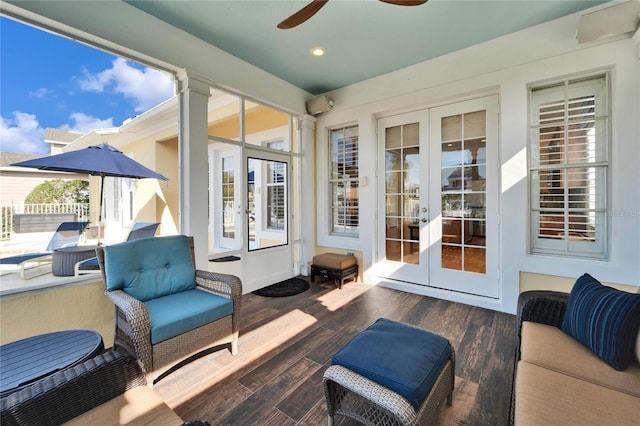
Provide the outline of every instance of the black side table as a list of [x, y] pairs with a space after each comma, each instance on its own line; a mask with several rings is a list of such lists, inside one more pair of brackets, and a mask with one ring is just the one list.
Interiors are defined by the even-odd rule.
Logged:
[[95, 250], [97, 246], [93, 245], [88, 245], [86, 246], [72, 246], [55, 249], [52, 255], [52, 274], [55, 276], [73, 276], [75, 272], [75, 264], [80, 261], [97, 256]]
[[23, 387], [59, 371], [73, 366], [96, 356], [104, 351], [103, 341], [100, 334], [91, 330], [65, 330], [31, 337], [0, 346], [0, 398], [18, 390]]

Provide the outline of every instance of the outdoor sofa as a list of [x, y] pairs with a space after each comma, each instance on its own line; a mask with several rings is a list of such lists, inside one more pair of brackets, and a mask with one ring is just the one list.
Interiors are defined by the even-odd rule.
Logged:
[[528, 291], [520, 295], [517, 314], [518, 342], [511, 419], [516, 426], [537, 425], [638, 425], [640, 421], [640, 340], [638, 329], [640, 321], [640, 294], [627, 293], [602, 285], [586, 273], [577, 280], [570, 294], [551, 291]]

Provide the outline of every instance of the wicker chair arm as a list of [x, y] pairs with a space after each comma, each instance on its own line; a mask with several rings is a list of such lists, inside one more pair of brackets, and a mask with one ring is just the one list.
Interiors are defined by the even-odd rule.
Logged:
[[[233, 275], [200, 270], [196, 270], [196, 280], [197, 286], [205, 290], [224, 297], [231, 299], [233, 304], [232, 325], [232, 332], [237, 338], [240, 326], [240, 318], [242, 294], [242, 284], [240, 279]], [[232, 344], [232, 354], [236, 355], [237, 347]]]
[[50, 376], [34, 383], [0, 400], [1, 416], [0, 424], [4, 425], [59, 425], [114, 398], [128, 390], [146, 384], [145, 376], [141, 365], [135, 358], [112, 351], [108, 351], [83, 363]]
[[140, 301], [121, 290], [105, 291], [106, 294], [116, 307], [116, 333], [122, 333], [126, 337], [125, 341], [130, 341], [134, 348], [124, 348], [128, 352], [132, 354], [137, 354], [147, 371], [151, 371], [152, 367], [152, 350], [150, 338], [149, 339], [151, 326], [149, 314], [143, 302]]
[[416, 420], [415, 411], [409, 401], [385, 387], [342, 366], [336, 365], [332, 365], [325, 372], [323, 378], [326, 400], [333, 402], [327, 405], [331, 415], [336, 414], [332, 411], [336, 407], [335, 398], [340, 398], [332, 388], [332, 382], [348, 389], [359, 389], [360, 396], [372, 402], [373, 405], [380, 407], [389, 413], [398, 420], [398, 424], [408, 425], [415, 424]]
[[240, 298], [242, 294], [242, 287], [241, 280], [237, 277], [233, 275], [200, 270], [196, 270], [196, 281], [197, 285], [208, 291], [227, 298], [232, 299]]

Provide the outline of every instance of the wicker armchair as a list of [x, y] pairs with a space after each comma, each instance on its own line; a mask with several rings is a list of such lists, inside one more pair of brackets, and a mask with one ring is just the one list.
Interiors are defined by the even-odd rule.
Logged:
[[[142, 239], [105, 247], [99, 247], [96, 251], [101, 271], [106, 287], [106, 294], [114, 304], [116, 309], [114, 349], [135, 355], [141, 360], [150, 382], [154, 383], [173, 371], [194, 359], [224, 345], [228, 345], [232, 354], [237, 355], [242, 288], [240, 279], [232, 275], [195, 270], [195, 285], [195, 289], [219, 296], [232, 302], [233, 310], [230, 314], [167, 339], [153, 344], [151, 339], [152, 321], [147, 307], [144, 302], [127, 293], [126, 289], [111, 289], [108, 282], [110, 270], [119, 266], [109, 264], [109, 258], [104, 252], [118, 246], [141, 244], [147, 246], [141, 250], [141, 256], [149, 254], [147, 261], [154, 262], [157, 255], [155, 248], [171, 239], [188, 238], [192, 267], [195, 269], [193, 237], [175, 236], [173, 237], [156, 237], [152, 239]], [[172, 305], [172, 310], [180, 306], [179, 302]]]
[[144, 372], [139, 362], [129, 355], [125, 356], [114, 351], [108, 351], [83, 363], [50, 376], [5, 397], [0, 400], [1, 417], [0, 422], [3, 426], [24, 425], [58, 425], [68, 421], [120, 395], [129, 390], [146, 384]]

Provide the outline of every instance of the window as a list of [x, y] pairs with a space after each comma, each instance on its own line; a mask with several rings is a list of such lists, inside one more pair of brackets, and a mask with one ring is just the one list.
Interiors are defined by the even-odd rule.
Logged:
[[531, 117], [529, 166], [531, 209], [531, 253], [537, 253], [602, 259], [607, 257], [607, 223], [606, 218], [607, 204], [608, 146], [609, 124], [608, 80], [606, 75], [578, 80], [566, 80], [560, 84], [530, 89]]
[[267, 228], [273, 230], [284, 230], [286, 205], [285, 184], [285, 163], [272, 161], [267, 163]]
[[221, 173], [222, 171], [222, 209], [223, 227], [222, 234], [223, 238], [235, 239], [235, 218], [234, 209], [235, 197], [234, 193], [235, 185], [235, 178], [234, 174], [235, 167], [233, 157], [222, 157]]
[[330, 184], [332, 201], [331, 202], [331, 216], [332, 220], [331, 233], [337, 235], [357, 236], [359, 228], [359, 200], [358, 187], [359, 183], [358, 126], [330, 130]]
[[103, 193], [103, 205], [102, 220], [106, 222], [117, 222], [127, 226], [133, 219], [134, 211], [135, 180], [130, 178], [113, 177], [109, 177], [101, 181], [104, 186]]

